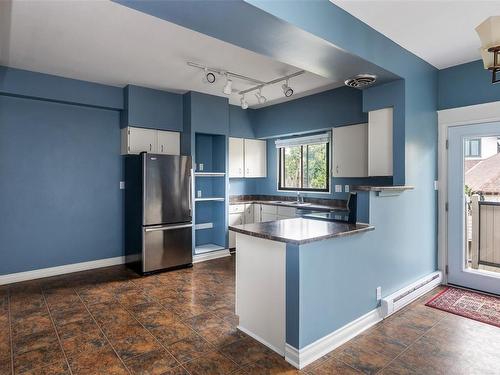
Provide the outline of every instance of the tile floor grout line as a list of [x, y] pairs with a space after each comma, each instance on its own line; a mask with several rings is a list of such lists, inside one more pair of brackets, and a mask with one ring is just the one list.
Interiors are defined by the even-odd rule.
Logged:
[[126, 370], [129, 374], [133, 374], [131, 372], [125, 364], [121, 357], [118, 354], [114, 347], [111, 343], [108, 337], [105, 333], [104, 331], [98, 323], [85, 302], [76, 289], [77, 288], [72, 288], [73, 290], [77, 295], [86, 310], [105, 338], [107, 342]]
[[10, 354], [11, 364], [11, 374], [14, 375], [14, 353], [13, 355], [14, 348], [13, 343], [12, 322], [11, 309], [10, 286], [7, 290], [7, 294], [8, 312], [9, 327], [10, 343], [10, 348], [11, 356]]
[[69, 361], [66, 354], [64, 349], [56, 326], [46, 298], [45, 293], [42, 287], [40, 285], [40, 291], [41, 291], [45, 306], [49, 315], [49, 317], [53, 326], [60, 347], [62, 352], [69, 371], [71, 375], [73, 374], [72, 370], [70, 366]]
[[375, 373], [379, 373], [385, 369], [398, 358], [406, 352], [418, 341], [423, 337], [431, 330], [441, 322], [444, 318], [444, 316], [443, 316], [434, 324], [421, 335], [411, 343], [400, 353], [383, 367], [383, 368]]

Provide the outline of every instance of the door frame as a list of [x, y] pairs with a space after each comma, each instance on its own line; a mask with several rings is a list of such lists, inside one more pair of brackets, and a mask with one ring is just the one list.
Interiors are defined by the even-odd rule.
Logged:
[[447, 239], [448, 235], [448, 221], [446, 208], [448, 200], [448, 152], [447, 147], [448, 129], [455, 126], [479, 124], [500, 121], [500, 101], [454, 108], [437, 111], [438, 115], [438, 269], [442, 271], [443, 277], [443, 283], [448, 284], [447, 267], [448, 263], [447, 259], [448, 255], [448, 243]]

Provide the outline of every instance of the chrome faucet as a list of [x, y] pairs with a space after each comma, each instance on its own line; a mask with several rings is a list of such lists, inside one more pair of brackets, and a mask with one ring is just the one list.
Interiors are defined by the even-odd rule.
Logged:
[[296, 199], [297, 204], [305, 203], [304, 202], [304, 197], [300, 195], [300, 191], [297, 191], [297, 201]]

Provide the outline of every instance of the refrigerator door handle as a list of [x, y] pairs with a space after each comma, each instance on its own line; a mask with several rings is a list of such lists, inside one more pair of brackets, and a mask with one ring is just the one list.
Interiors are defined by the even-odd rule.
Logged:
[[187, 224], [177, 225], [159, 226], [149, 227], [145, 228], [145, 232], [162, 231], [173, 230], [191, 227], [194, 225], [191, 223]]
[[190, 216], [192, 216], [192, 204], [193, 194], [192, 189], [194, 181], [193, 180], [193, 170], [191, 169], [190, 179], [189, 186], [189, 200], [188, 198], [189, 206]]

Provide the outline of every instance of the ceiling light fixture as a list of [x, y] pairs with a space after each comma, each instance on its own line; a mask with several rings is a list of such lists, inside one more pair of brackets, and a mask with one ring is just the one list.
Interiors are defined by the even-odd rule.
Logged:
[[226, 75], [226, 83], [223, 89], [223, 93], [227, 95], [230, 95], [232, 92], [232, 80], [228, 78], [227, 73]]
[[259, 104], [265, 104], [267, 100], [267, 98], [266, 97], [262, 95], [262, 87], [260, 87], [259, 90], [255, 95], [257, 99]]
[[289, 85], [288, 80], [288, 78], [282, 86], [282, 90], [286, 98], [287, 97], [291, 97], [293, 94], [293, 90]]
[[242, 95], [240, 100], [241, 106], [242, 109], [246, 109], [248, 108], [248, 104], [246, 100], [244, 95]]
[[208, 68], [204, 68], [204, 72], [203, 81], [205, 83], [211, 83], [211, 84], [215, 82], [216, 81], [216, 77], [214, 73], [208, 70]]
[[500, 71], [500, 16], [491, 16], [484, 21], [478, 26], [475, 29], [481, 41], [481, 46], [480, 51], [484, 66], [485, 69], [491, 70], [492, 74], [492, 83], [496, 83], [500, 82], [500, 78], [497, 78], [497, 75]]

